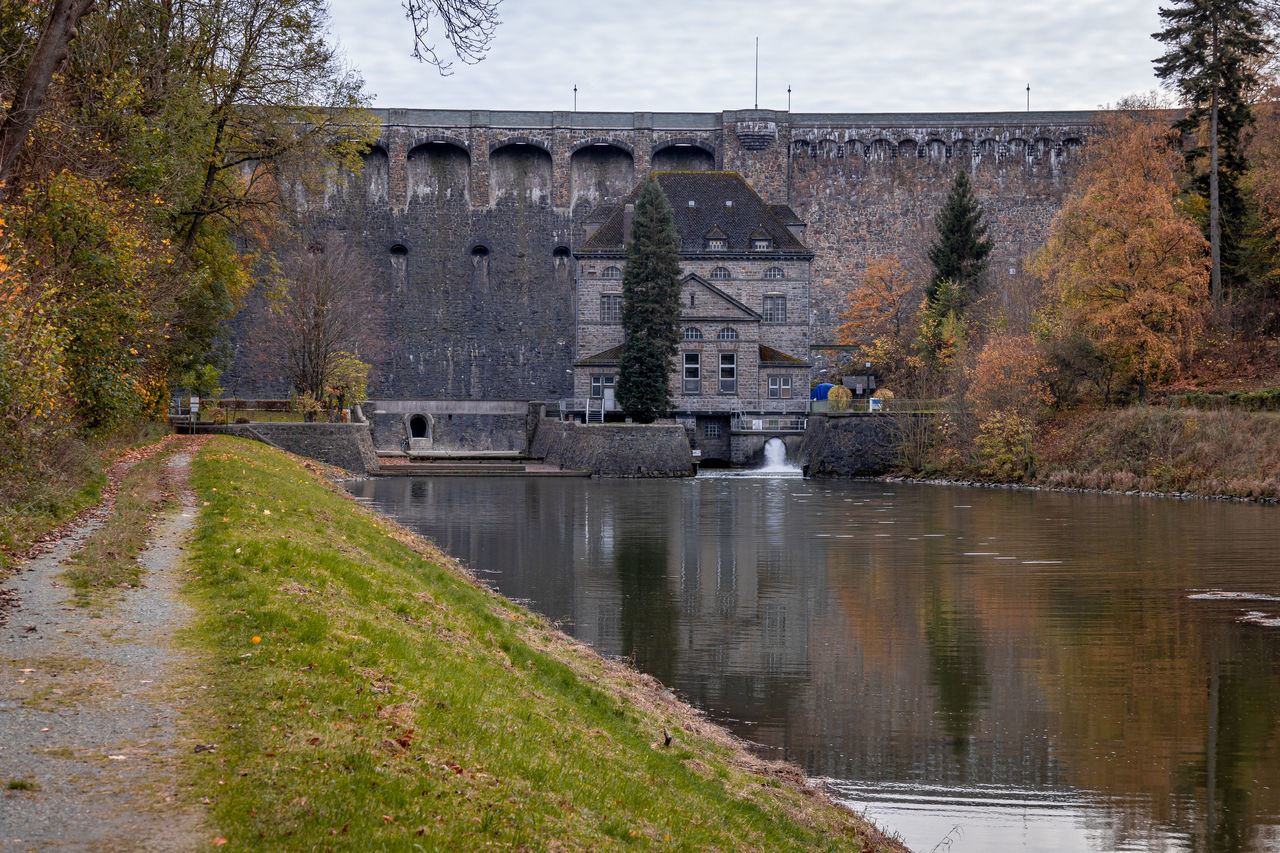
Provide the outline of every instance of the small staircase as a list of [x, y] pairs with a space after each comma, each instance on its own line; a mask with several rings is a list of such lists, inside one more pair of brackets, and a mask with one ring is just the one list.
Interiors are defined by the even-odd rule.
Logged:
[[515, 451], [481, 451], [469, 453], [458, 451], [434, 451], [425, 453], [413, 453], [406, 462], [402, 453], [380, 455], [380, 468], [375, 476], [390, 477], [590, 477], [589, 472], [568, 470], [544, 464], [541, 458], [528, 457]]

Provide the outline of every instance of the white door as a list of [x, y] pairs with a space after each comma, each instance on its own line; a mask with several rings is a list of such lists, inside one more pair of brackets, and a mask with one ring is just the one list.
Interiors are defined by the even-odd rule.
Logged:
[[611, 385], [603, 387], [603, 407], [605, 411], [612, 411], [616, 410], [615, 403], [615, 388]]

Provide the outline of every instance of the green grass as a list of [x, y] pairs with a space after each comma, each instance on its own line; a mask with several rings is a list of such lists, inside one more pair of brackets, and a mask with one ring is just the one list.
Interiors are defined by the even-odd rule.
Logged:
[[12, 791], [22, 791], [35, 792], [41, 790], [41, 786], [37, 782], [27, 779], [10, 778], [6, 785], [6, 789]]
[[[435, 549], [360, 507], [283, 455], [259, 444], [216, 436], [194, 462], [193, 483], [204, 505], [190, 552], [191, 588], [202, 616], [186, 637], [203, 661], [195, 737], [217, 748], [190, 756], [195, 798], [210, 798], [210, 835], [228, 838], [227, 850], [468, 850], [472, 849], [859, 850], [866, 824], [803, 786], [792, 773], [764, 765], [656, 688], [650, 679], [600, 658], [548, 627], [540, 618], [473, 583]], [[661, 746], [663, 727], [675, 737], [670, 747]]]
[[142, 569], [136, 558], [146, 545], [157, 515], [176, 501], [163, 470], [170, 457], [169, 453], [157, 452], [135, 464], [123, 478], [111, 515], [68, 562], [64, 577], [76, 591], [77, 606], [100, 606], [115, 589], [137, 585]]

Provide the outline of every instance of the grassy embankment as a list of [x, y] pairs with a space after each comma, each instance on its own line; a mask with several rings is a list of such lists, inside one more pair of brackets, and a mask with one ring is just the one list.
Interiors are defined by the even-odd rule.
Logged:
[[358, 506], [292, 459], [259, 444], [218, 437], [196, 458], [192, 480], [203, 505], [188, 563], [200, 618], [188, 638], [203, 660], [197, 735], [217, 748], [192, 755], [196, 796], [210, 799], [210, 831], [229, 842], [225, 849], [467, 850], [490, 846], [500, 849], [855, 850], [889, 846], [860, 820], [805, 786], [795, 771], [755, 759], [650, 679], [591, 653], [524, 609], [479, 586], [432, 546]]
[[1232, 408], [1208, 409], [1136, 406], [1120, 409], [1080, 410], [1050, 421], [1038, 440], [1039, 473], [1035, 481], [1048, 486], [1130, 491], [1188, 492], [1203, 495], [1224, 495], [1245, 498], [1280, 498], [1280, 413], [1244, 411]]

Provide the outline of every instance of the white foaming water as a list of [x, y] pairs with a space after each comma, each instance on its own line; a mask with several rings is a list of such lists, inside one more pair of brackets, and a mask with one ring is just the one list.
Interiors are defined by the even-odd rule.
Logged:
[[797, 466], [787, 462], [785, 444], [781, 439], [774, 437], [767, 441], [764, 448], [765, 463], [761, 471], [765, 473], [792, 474], [799, 474], [801, 469]]

